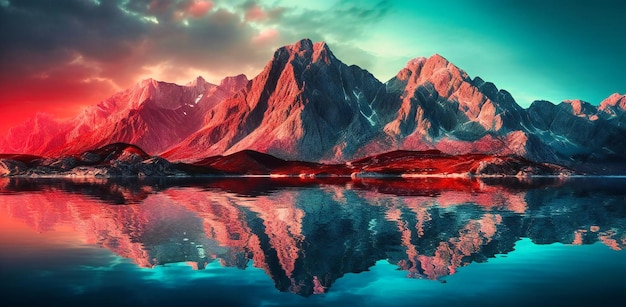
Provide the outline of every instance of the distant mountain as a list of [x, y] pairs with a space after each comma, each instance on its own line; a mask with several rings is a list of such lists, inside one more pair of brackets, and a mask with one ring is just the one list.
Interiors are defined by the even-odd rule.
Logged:
[[17, 127], [11, 129], [2, 146], [0, 152], [15, 153], [25, 153], [48, 156], [57, 156], [80, 153], [86, 150], [93, 149], [117, 142], [131, 143], [141, 147], [152, 154], [158, 153], [182, 140], [200, 128], [204, 123], [206, 113], [219, 103], [245, 86], [248, 80], [244, 75], [225, 78], [219, 85], [210, 84], [200, 77], [184, 86], [147, 79], [137, 84], [130, 89], [118, 93], [94, 106], [87, 108], [79, 115], [67, 121], [56, 121], [49, 116], [39, 115]]
[[438, 149], [451, 154], [479, 153], [492, 154], [527, 154], [527, 127], [531, 123], [524, 110], [516, 104], [510, 94], [479, 78], [471, 80], [467, 74], [440, 56], [414, 59], [392, 79], [385, 84], [378, 82], [371, 74], [354, 66], [349, 67], [336, 59], [325, 43], [313, 43], [307, 39], [279, 49], [260, 75], [253, 79], [250, 88], [230, 99], [212, 112], [205, 127], [164, 155], [173, 159], [198, 158], [202, 156], [237, 152], [245, 148], [273, 154], [282, 158], [313, 161], [342, 161], [394, 150], [417, 150]]
[[[313, 43], [306, 39], [279, 49], [260, 75], [252, 80], [249, 87], [210, 112], [205, 127], [165, 153], [166, 158], [196, 160], [212, 155], [229, 154], [248, 149], [271, 154], [281, 158], [317, 162], [342, 162], [396, 150], [422, 151], [435, 149], [450, 155], [479, 154], [504, 156], [517, 155], [538, 162], [557, 163], [579, 168], [581, 161], [587, 164], [581, 168], [586, 171], [623, 172], [626, 168], [607, 166], [607, 161], [625, 161], [626, 152], [618, 135], [624, 135], [624, 96], [615, 93], [597, 108], [588, 104], [585, 112], [598, 113], [596, 117], [581, 118], [574, 109], [564, 110], [555, 122], [553, 111], [536, 109], [546, 102], [537, 102], [528, 109], [521, 108], [509, 93], [478, 77], [471, 79], [468, 74], [439, 55], [411, 60], [396, 76], [384, 84], [378, 82], [371, 74], [354, 66], [349, 67], [336, 59], [325, 43]], [[588, 132], [578, 133], [579, 127]]]
[[361, 156], [369, 154], [373, 151], [382, 152], [390, 148], [398, 150], [416, 150], [437, 149], [449, 154], [461, 154], [476, 153], [506, 155], [511, 154], [526, 156], [534, 154], [528, 147], [528, 133], [529, 119], [524, 111], [505, 90], [498, 90], [493, 83], [486, 82], [479, 78], [471, 80], [465, 72], [438, 55], [427, 58], [417, 58], [412, 60], [393, 78], [386, 83], [373, 105], [378, 115], [379, 133], [365, 144], [356, 155]]
[[100, 103], [68, 122], [58, 122], [47, 116], [40, 115], [13, 129], [4, 143], [0, 142], [0, 152], [56, 156], [79, 153], [115, 142], [124, 142], [138, 145], [151, 154], [160, 154], [172, 161], [196, 162], [212, 156], [229, 155], [248, 150], [269, 154], [281, 159], [313, 162], [338, 163], [398, 150], [419, 151], [436, 150], [448, 155], [482, 154], [492, 156], [518, 156], [536, 162], [555, 163], [586, 172], [606, 174], [626, 173], [626, 95], [614, 94], [597, 106], [577, 100], [563, 102], [557, 105], [544, 101], [536, 101], [527, 109], [521, 108], [509, 93], [478, 77], [470, 78], [468, 74], [439, 55], [411, 60], [390, 80], [383, 84], [368, 72], [354, 65], [348, 66], [335, 57], [326, 43], [304, 40], [279, 48], [260, 74], [249, 81], [243, 75], [227, 78], [218, 86], [207, 83], [201, 78], [185, 86], [147, 80]]
[[246, 88], [211, 111], [205, 126], [172, 149], [165, 153], [165, 157], [172, 159], [186, 159], [233, 153], [246, 149], [267, 153], [287, 159], [314, 161], [327, 160], [335, 158], [349, 158], [342, 153], [352, 150], [362, 142], [362, 138], [372, 133], [375, 128], [370, 124], [374, 117], [371, 104], [382, 84], [368, 72], [355, 66], [347, 66], [336, 58], [325, 43], [314, 43], [305, 39], [293, 45], [282, 47], [276, 51], [273, 58], [259, 75], [253, 79]]
[[578, 100], [566, 101], [556, 105], [546, 101], [536, 101], [529, 107], [528, 112], [537, 136], [542, 139], [547, 146], [556, 152], [561, 159], [559, 161], [564, 164], [582, 162], [605, 161], [605, 164], [612, 161], [623, 164], [626, 158], [626, 95], [614, 94], [605, 100], [597, 107], [586, 102]]

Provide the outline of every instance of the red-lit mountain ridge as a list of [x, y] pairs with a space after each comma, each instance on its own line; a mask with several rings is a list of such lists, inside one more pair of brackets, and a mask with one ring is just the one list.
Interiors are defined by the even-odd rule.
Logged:
[[169, 160], [197, 161], [211, 156], [232, 154], [244, 150], [252, 150], [273, 155], [282, 159], [316, 162], [343, 162], [397, 150], [423, 151], [435, 149], [449, 155], [480, 154], [503, 156], [516, 155], [538, 162], [548, 162], [600, 172], [626, 172], [626, 142], [623, 137], [626, 132], [626, 96], [618, 94], [611, 95], [597, 107], [581, 101], [566, 101], [557, 105], [544, 101], [535, 101], [528, 110], [521, 108], [509, 93], [478, 77], [470, 78], [468, 74], [439, 55], [411, 60], [395, 77], [383, 84], [368, 72], [356, 66], [348, 66], [336, 58], [326, 44], [303, 39], [297, 43], [279, 48], [260, 74], [248, 82], [243, 76], [227, 79], [220, 86], [211, 85], [200, 79], [186, 87], [148, 80], [97, 105], [71, 121], [60, 123], [42, 115], [13, 130], [0, 147], [0, 152], [37, 154], [46, 156], [78, 153], [116, 142], [136, 144], [151, 154], [161, 154]]
[[94, 106], [86, 108], [81, 114], [67, 121], [57, 121], [49, 116], [41, 114], [17, 127], [12, 128], [0, 146], [0, 152], [11, 153], [26, 153], [45, 156], [57, 156], [75, 154], [118, 142], [132, 143], [152, 154], [156, 154], [176, 144], [199, 129], [204, 123], [205, 114], [216, 105], [244, 86], [248, 80], [244, 75], [224, 78], [219, 85], [208, 83], [201, 77], [183, 86], [149, 79], [141, 81], [130, 89], [120, 92]]

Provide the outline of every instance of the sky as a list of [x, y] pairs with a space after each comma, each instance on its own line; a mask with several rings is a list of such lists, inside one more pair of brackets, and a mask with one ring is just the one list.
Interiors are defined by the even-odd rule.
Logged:
[[422, 1], [418, 0], [308, 1], [258, 0], [0, 0], [0, 114], [4, 114], [0, 127], [0, 135], [38, 112], [47, 113], [59, 118], [68, 118], [143, 79], [152, 78], [163, 81], [185, 84], [200, 75], [210, 82], [217, 83], [225, 76], [245, 73], [250, 79], [257, 75], [271, 58], [275, 49], [305, 38], [326, 42], [337, 57], [345, 63], [359, 65], [384, 82], [391, 78], [412, 58], [440, 54], [472, 76], [478, 76], [511, 92], [519, 104], [526, 108], [533, 100], [545, 99], [556, 103], [568, 99], [580, 99], [596, 104], [615, 92], [626, 94], [626, 2], [620, 0], [570, 1], [528, 0]]

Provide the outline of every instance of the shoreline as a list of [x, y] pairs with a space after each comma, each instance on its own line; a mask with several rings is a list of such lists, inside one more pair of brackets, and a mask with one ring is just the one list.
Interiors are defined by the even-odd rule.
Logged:
[[229, 174], [217, 175], [213, 174], [191, 175], [192, 174], [182, 175], [150, 176], [104, 176], [100, 175], [88, 176], [64, 175], [60, 174], [54, 175], [39, 175], [35, 176], [29, 175], [20, 175], [0, 176], [0, 179], [9, 179], [13, 178], [28, 179], [128, 179], [195, 179], [221, 179], [254, 178], [277, 179], [300, 179], [304, 180], [319, 179], [350, 179], [354, 180], [371, 179], [404, 179], [408, 180], [415, 179], [438, 178], [455, 179], [481, 179], [485, 178], [492, 179], [496, 179], [500, 178], [507, 179], [514, 178], [518, 179], [551, 178], [565, 179], [588, 178], [605, 178], [626, 179], [626, 175], [599, 175], [589, 174], [555, 175], [523, 175], [525, 176], [500, 174], [492, 175], [452, 174], [373, 174], [369, 173], [364, 176], [345, 175], [339, 174], [335, 175], [331, 174], [320, 175], [312, 174]]

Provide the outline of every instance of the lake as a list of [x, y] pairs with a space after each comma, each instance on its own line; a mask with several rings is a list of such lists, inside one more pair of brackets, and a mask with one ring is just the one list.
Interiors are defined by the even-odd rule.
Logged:
[[0, 301], [3, 306], [139, 306], [201, 305], [220, 306], [531, 306], [615, 306], [623, 304], [626, 282], [626, 178], [586, 178], [522, 180], [514, 179], [461, 179], [433, 178], [409, 180], [291, 179], [254, 178], [117, 180], [107, 179], [4, 179], [0, 179]]

